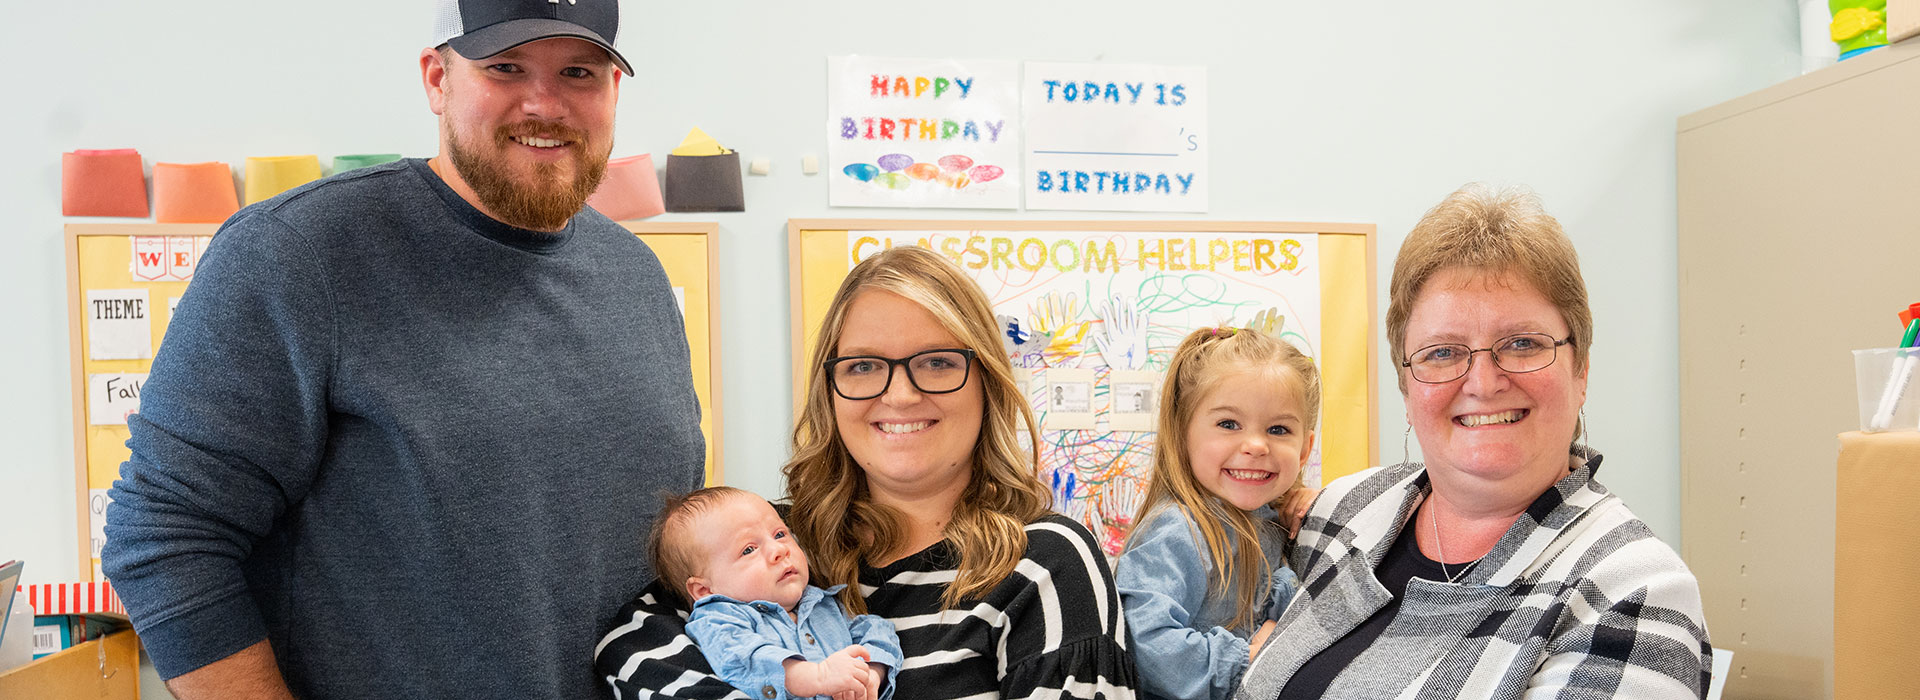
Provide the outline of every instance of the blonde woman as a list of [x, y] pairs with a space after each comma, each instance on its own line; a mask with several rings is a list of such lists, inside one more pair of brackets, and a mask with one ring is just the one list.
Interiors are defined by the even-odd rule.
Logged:
[[[983, 697], [1133, 698], [1136, 675], [1120, 604], [1110, 572], [1091, 534], [1074, 521], [1049, 512], [1049, 491], [1035, 474], [1037, 439], [1022, 448], [1019, 435], [1035, 436], [1036, 425], [995, 334], [995, 320], [985, 295], [959, 268], [935, 252], [897, 247], [858, 264], [836, 292], [813, 350], [806, 401], [794, 433], [794, 456], [785, 469], [791, 505], [786, 518], [811, 559], [815, 586], [848, 585], [839, 595], [850, 612], [877, 614], [896, 625], [905, 657], [897, 679], [901, 697], [937, 699]], [[623, 698], [663, 692], [679, 697], [724, 697], [723, 691], [680, 630], [681, 617], [652, 590], [622, 610], [596, 658], [596, 671]]]

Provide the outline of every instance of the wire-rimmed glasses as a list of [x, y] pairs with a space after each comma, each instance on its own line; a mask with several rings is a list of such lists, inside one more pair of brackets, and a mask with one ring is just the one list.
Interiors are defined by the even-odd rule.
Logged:
[[1557, 347], [1574, 342], [1572, 337], [1556, 340], [1546, 333], [1519, 333], [1499, 339], [1489, 348], [1474, 349], [1464, 344], [1447, 343], [1430, 345], [1414, 351], [1400, 365], [1409, 368], [1414, 379], [1423, 383], [1438, 384], [1450, 382], [1465, 376], [1470, 370], [1475, 353], [1488, 352], [1496, 366], [1503, 371], [1514, 374], [1535, 372], [1552, 365], [1557, 356]]

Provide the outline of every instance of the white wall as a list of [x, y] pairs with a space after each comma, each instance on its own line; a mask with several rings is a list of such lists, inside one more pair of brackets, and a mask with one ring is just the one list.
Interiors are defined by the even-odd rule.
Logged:
[[[1635, 0], [1603, 3], [1078, 2], [626, 2], [624, 49], [640, 74], [625, 81], [615, 155], [668, 151], [694, 125], [750, 158], [771, 157], [773, 176], [746, 178], [747, 213], [662, 216], [719, 221], [724, 448], [731, 483], [776, 495], [790, 422], [785, 220], [790, 217], [1105, 218], [1108, 214], [849, 209], [826, 207], [826, 176], [800, 176], [800, 156], [824, 153], [824, 56], [838, 53], [1206, 65], [1211, 83], [1212, 220], [1367, 221], [1378, 225], [1380, 315], [1394, 251], [1419, 214], [1465, 181], [1531, 185], [1563, 222], [1582, 253], [1598, 326], [1588, 413], [1595, 445], [1610, 456], [1601, 477], [1670, 543], [1679, 539], [1674, 125], [1677, 116], [1771, 84], [1798, 71], [1796, 12], [1791, 2]], [[148, 161], [196, 162], [290, 153], [433, 152], [436, 130], [418, 84], [417, 54], [429, 35], [430, 2], [347, 0], [317, 4], [216, 0], [185, 4], [100, 0], [86, 3], [33, 3], [0, 28], [15, 82], [0, 110], [0, 208], [8, 254], [0, 278], [0, 446], [0, 559], [26, 558], [29, 581], [72, 580], [76, 571], [67, 313], [59, 193], [62, 150], [137, 146]], [[1382, 361], [1380, 408], [1383, 458], [1399, 460], [1404, 406]]]

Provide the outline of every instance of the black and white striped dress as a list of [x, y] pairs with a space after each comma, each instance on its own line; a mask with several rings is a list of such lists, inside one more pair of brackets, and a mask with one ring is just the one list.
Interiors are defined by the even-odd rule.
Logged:
[[[1119, 600], [1105, 559], [1086, 528], [1067, 518], [1051, 514], [1026, 526], [1028, 549], [1012, 574], [981, 598], [943, 611], [939, 598], [955, 577], [957, 560], [946, 541], [882, 568], [863, 568], [859, 582], [870, 611], [894, 623], [906, 657], [897, 679], [896, 699], [1078, 698], [1088, 700], [1123, 700], [1135, 697], [1136, 675]], [[749, 698], [713, 676], [700, 652], [684, 634], [684, 613], [665, 600], [657, 582], [620, 612], [613, 628], [596, 648], [595, 671], [617, 698]]]

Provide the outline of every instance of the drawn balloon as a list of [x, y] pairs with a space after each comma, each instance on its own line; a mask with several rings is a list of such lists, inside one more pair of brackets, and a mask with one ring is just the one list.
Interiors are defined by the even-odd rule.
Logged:
[[923, 163], [914, 163], [905, 169], [905, 174], [913, 178], [921, 180], [930, 180], [940, 175], [940, 171], [939, 167], [931, 163]]
[[896, 172], [906, 168], [914, 163], [914, 159], [910, 156], [896, 153], [884, 155], [878, 158], [877, 162], [880, 168], [888, 172]]

